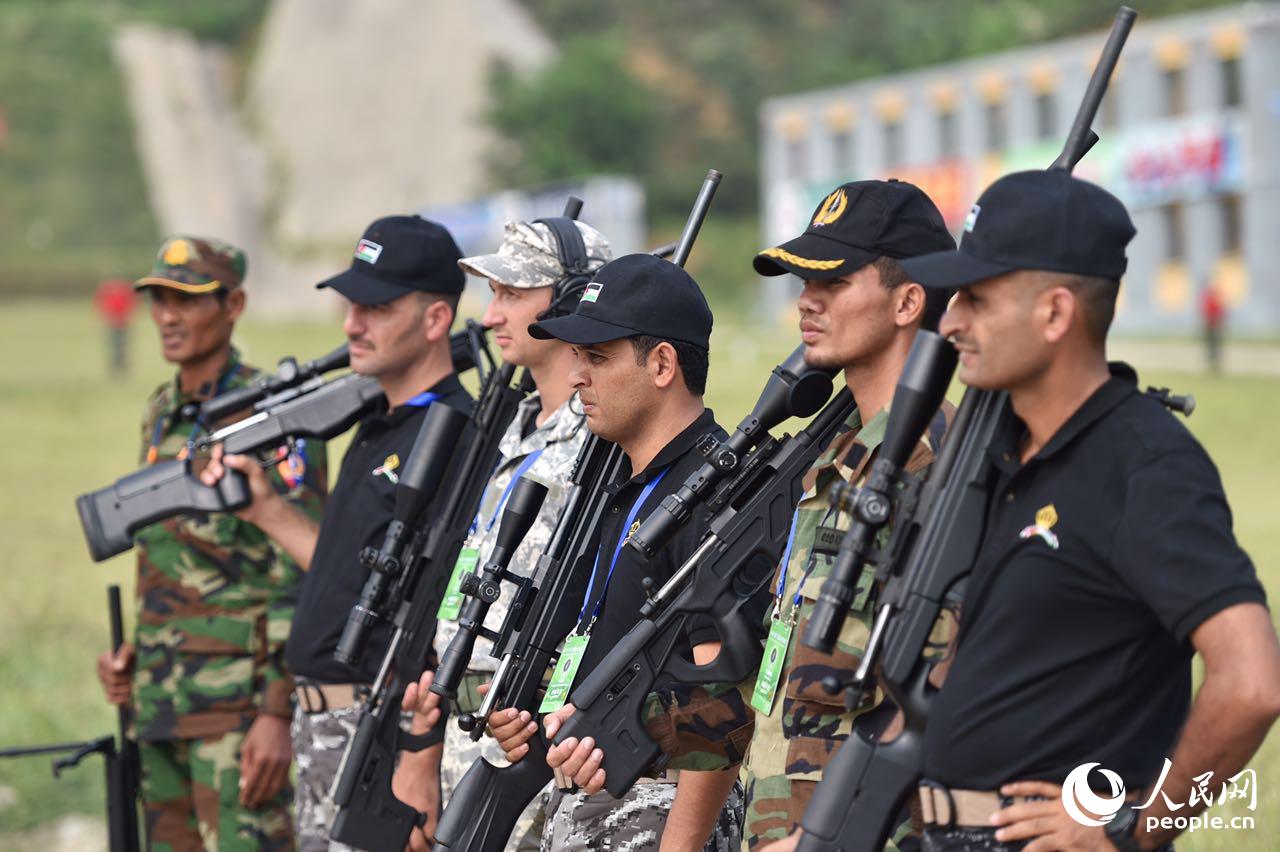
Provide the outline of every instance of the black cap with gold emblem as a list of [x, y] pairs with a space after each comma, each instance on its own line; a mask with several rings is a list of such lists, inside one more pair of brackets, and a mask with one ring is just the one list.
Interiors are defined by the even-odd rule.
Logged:
[[815, 211], [808, 227], [801, 236], [758, 253], [753, 260], [754, 269], [761, 275], [772, 276], [792, 273], [804, 279], [823, 280], [849, 274], [882, 256], [900, 259], [934, 252], [954, 250], [955, 243], [937, 207], [922, 190], [912, 184], [896, 180], [869, 180], [843, 184], [827, 196]]

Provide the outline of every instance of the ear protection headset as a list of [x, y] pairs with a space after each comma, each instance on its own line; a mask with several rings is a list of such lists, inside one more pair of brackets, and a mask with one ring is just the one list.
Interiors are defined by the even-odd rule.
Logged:
[[576, 215], [581, 208], [581, 200], [571, 197], [566, 206], [566, 216], [540, 218], [532, 221], [546, 225], [551, 232], [557, 245], [558, 257], [565, 273], [552, 287], [552, 300], [547, 309], [538, 315], [538, 321], [572, 313], [575, 306], [592, 275], [589, 265], [589, 260], [582, 234], [575, 224]]

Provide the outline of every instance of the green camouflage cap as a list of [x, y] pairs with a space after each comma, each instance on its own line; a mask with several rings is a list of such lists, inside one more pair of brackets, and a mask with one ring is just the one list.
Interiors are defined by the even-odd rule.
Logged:
[[[496, 253], [464, 258], [458, 261], [459, 266], [468, 273], [493, 280], [501, 284], [521, 289], [529, 289], [552, 286], [566, 275], [566, 271], [560, 260], [556, 239], [548, 226], [537, 222], [512, 221], [505, 224], [503, 242]], [[585, 223], [574, 221], [585, 244], [589, 271], [595, 271], [613, 258], [607, 241], [601, 233]]]
[[151, 274], [135, 281], [135, 290], [151, 286], [159, 286], [194, 294], [210, 293], [220, 289], [232, 290], [240, 287], [246, 274], [247, 261], [243, 251], [227, 243], [218, 240], [176, 235], [166, 240], [159, 250]]

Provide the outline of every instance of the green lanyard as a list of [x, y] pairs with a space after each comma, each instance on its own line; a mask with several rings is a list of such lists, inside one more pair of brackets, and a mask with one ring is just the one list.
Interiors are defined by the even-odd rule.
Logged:
[[628, 539], [640, 509], [669, 470], [669, 465], [647, 483], [633, 504], [619, 535], [601, 591], [588, 621], [587, 616], [600, 563], [600, 552], [604, 543], [598, 550], [576, 628], [566, 639], [539, 709], [539, 713], [551, 713], [564, 705], [574, 681], [589, 642], [592, 630], [600, 611], [622, 549]]
[[[802, 598], [801, 590], [816, 565], [817, 557], [811, 550], [789, 611], [783, 616], [785, 586], [801, 510], [797, 508], [793, 518], [775, 592], [775, 598], [768, 635], [764, 648], [757, 678], [750, 703], [755, 709], [767, 715], [771, 713], [776, 693], [790, 646], [790, 642]], [[834, 510], [829, 509], [823, 520], [824, 523]]]

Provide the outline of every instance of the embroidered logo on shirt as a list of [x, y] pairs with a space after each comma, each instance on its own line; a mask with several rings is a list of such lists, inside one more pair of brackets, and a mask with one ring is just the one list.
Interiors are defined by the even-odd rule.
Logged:
[[373, 476], [383, 475], [394, 484], [398, 484], [398, 476], [394, 471], [399, 467], [400, 461], [397, 453], [393, 453], [384, 460], [383, 464], [372, 471]]
[[1059, 549], [1059, 541], [1051, 528], [1058, 522], [1058, 515], [1053, 504], [1048, 504], [1037, 511], [1034, 524], [1023, 529], [1019, 534], [1021, 539], [1029, 539], [1034, 536], [1038, 536], [1055, 551]]
[[637, 519], [631, 526], [623, 542], [624, 545], [630, 541], [632, 537], [639, 529], [642, 523]]

